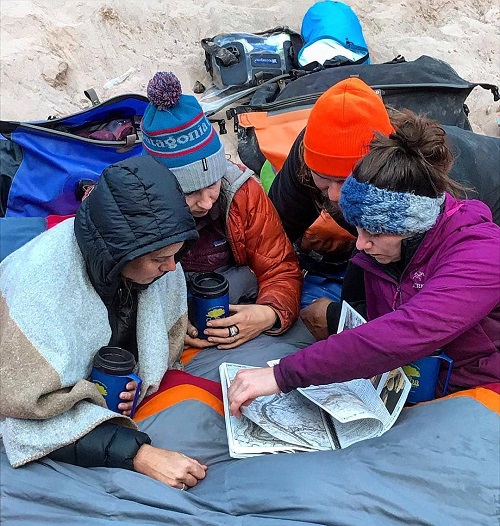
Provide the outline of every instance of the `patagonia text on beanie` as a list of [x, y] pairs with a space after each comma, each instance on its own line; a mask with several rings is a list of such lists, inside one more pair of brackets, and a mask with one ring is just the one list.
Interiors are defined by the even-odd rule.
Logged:
[[333, 86], [320, 96], [310, 113], [304, 136], [304, 161], [310, 169], [322, 175], [338, 177], [346, 177], [351, 173], [356, 162], [368, 152], [369, 144], [374, 137], [376, 131], [387, 135], [394, 131], [382, 100], [368, 85], [358, 78], [352, 77], [339, 82]]
[[148, 84], [147, 92], [150, 103], [147, 107], [141, 124], [144, 150], [165, 164], [176, 176], [184, 193], [193, 192], [216, 183], [225, 175], [227, 164], [224, 150], [219, 137], [212, 125], [204, 114], [200, 105], [195, 97], [182, 94], [181, 83], [172, 72], [157, 72]]

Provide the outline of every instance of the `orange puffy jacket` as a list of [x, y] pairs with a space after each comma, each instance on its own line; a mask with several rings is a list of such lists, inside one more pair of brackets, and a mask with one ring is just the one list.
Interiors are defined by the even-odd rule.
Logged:
[[249, 177], [236, 191], [230, 203], [227, 215], [227, 229], [232, 251], [237, 265], [242, 266], [246, 265], [254, 272], [257, 278], [259, 291], [256, 303], [272, 307], [279, 317], [281, 324], [280, 329], [267, 331], [270, 335], [280, 334], [285, 331], [296, 321], [299, 312], [302, 281], [302, 276], [297, 258], [281, 224], [280, 218], [261, 185], [253, 177]]

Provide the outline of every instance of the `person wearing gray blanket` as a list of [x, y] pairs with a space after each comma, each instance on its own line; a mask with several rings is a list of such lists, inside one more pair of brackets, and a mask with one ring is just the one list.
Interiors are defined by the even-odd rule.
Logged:
[[148, 435], [139, 431], [129, 416], [137, 384], [131, 380], [121, 395], [120, 413], [110, 411], [97, 387], [89, 378], [95, 353], [104, 345], [126, 348], [135, 356], [142, 383], [139, 401], [156, 391], [166, 371], [174, 367], [182, 351], [187, 325], [186, 285], [183, 272], [177, 261], [198, 235], [180, 186], [168, 168], [151, 157], [140, 156], [122, 161], [105, 169], [97, 184], [80, 206], [75, 218], [68, 219], [35, 238], [6, 258], [0, 265], [0, 380], [5, 396], [1, 397], [0, 412], [5, 418], [2, 431], [7, 457], [14, 468], [44, 457], [84, 467], [116, 467], [137, 471], [179, 489], [188, 489], [205, 477], [206, 466], [180, 453], [154, 447]]

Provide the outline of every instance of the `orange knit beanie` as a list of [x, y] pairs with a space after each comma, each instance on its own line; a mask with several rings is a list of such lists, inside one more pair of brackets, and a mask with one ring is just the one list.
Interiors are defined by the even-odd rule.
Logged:
[[368, 85], [358, 78], [352, 77], [339, 82], [326, 91], [317, 101], [311, 111], [306, 128], [303, 141], [304, 147], [304, 161], [309, 168], [318, 174], [339, 177], [347, 177], [351, 173], [355, 163], [368, 152], [369, 144], [374, 137], [374, 132], [380, 132], [387, 135], [394, 131], [382, 100]]

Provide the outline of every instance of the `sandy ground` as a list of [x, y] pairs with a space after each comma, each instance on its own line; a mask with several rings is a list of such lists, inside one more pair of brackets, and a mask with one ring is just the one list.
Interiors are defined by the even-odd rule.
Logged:
[[[60, 116], [78, 111], [90, 105], [82, 91], [93, 86], [102, 100], [123, 93], [144, 93], [149, 79], [157, 70], [173, 70], [181, 80], [185, 92], [190, 92], [197, 79], [209, 87], [210, 79], [203, 66], [204, 54], [199, 43], [202, 38], [228, 32], [254, 32], [285, 24], [298, 31], [304, 14], [314, 2], [310, 0], [204, 0], [150, 0], [143, 2], [136, 0], [56, 0], [0, 0], [0, 51], [1, 65], [0, 88], [0, 115], [1, 119], [24, 120], [46, 119], [50, 115]], [[360, 18], [373, 62], [384, 62], [401, 53], [409, 61], [425, 54], [447, 61], [464, 78], [473, 82], [500, 83], [500, 0], [355, 0], [348, 2]], [[494, 102], [490, 92], [476, 87], [466, 102], [471, 110], [470, 120], [475, 131], [500, 137], [496, 117], [500, 104]], [[235, 135], [230, 133], [224, 139], [230, 151], [234, 148]], [[109, 88], [105, 84], [126, 73], [126, 79]]]

